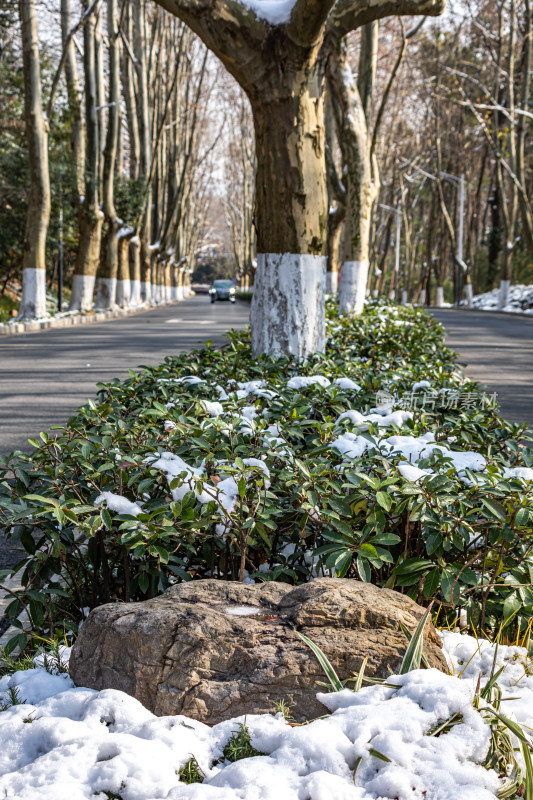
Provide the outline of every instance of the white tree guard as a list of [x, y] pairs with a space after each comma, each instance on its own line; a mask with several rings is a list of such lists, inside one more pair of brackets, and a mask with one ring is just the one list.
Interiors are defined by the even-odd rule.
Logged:
[[418, 300], [418, 305], [423, 307], [426, 303], [426, 290], [422, 289], [420, 292]]
[[325, 346], [325, 287], [326, 257], [307, 254], [268, 254], [258, 254], [251, 310], [252, 348], [254, 355], [264, 353], [277, 356], [290, 354], [302, 358], [318, 351], [323, 351]]
[[141, 282], [138, 280], [131, 280], [130, 285], [131, 289], [130, 304], [133, 308], [142, 305], [141, 286]]
[[141, 281], [141, 299], [144, 304], [150, 305], [152, 301], [152, 287], [151, 282], [147, 281]]
[[337, 294], [338, 290], [339, 276], [338, 271], [328, 271], [326, 274], [326, 293], [332, 295]]
[[76, 311], [87, 311], [92, 310], [95, 284], [95, 275], [74, 275], [73, 279], [71, 299], [70, 301], [69, 310]]
[[509, 295], [511, 283], [509, 280], [501, 280], [500, 283], [498, 298], [498, 310], [501, 310], [507, 306], [509, 301]]
[[339, 310], [341, 314], [357, 316], [361, 314], [364, 308], [369, 266], [368, 261], [364, 260], [362, 261], [345, 261], [341, 267], [339, 285]]
[[473, 306], [473, 288], [471, 283], [467, 283], [465, 287], [465, 289], [466, 303], [467, 307], [472, 308]]
[[117, 278], [98, 278], [97, 283], [95, 305], [95, 310], [101, 310], [116, 308], [116, 300]]
[[46, 277], [44, 269], [26, 268], [23, 270], [22, 291], [22, 297], [17, 318], [21, 320], [37, 319], [42, 318], [47, 316], [46, 305]]
[[436, 306], [441, 308], [444, 304], [444, 291], [443, 287], [439, 286], [436, 289]]
[[116, 295], [117, 303], [120, 307], [126, 308], [130, 307], [131, 303], [131, 282], [128, 278], [124, 280], [117, 280], [117, 293]]

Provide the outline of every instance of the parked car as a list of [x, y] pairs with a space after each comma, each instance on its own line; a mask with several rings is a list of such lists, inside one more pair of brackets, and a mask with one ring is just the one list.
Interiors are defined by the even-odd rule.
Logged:
[[213, 303], [217, 300], [228, 300], [235, 303], [235, 286], [233, 280], [215, 280], [210, 288], [209, 292], [211, 299], [211, 303]]

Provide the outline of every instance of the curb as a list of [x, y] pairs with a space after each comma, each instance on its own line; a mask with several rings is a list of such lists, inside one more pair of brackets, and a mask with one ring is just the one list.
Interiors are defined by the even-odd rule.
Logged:
[[97, 311], [93, 313], [79, 313], [65, 316], [51, 317], [46, 319], [9, 323], [0, 323], [0, 336], [11, 336], [39, 332], [50, 329], [68, 328], [74, 326], [90, 324], [122, 318], [145, 312], [152, 309], [174, 305], [188, 298], [183, 298], [152, 305], [145, 305], [133, 308], [120, 308]]

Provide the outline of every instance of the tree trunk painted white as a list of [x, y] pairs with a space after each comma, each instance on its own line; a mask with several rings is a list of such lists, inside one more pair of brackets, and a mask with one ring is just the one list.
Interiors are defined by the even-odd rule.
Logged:
[[361, 314], [364, 308], [369, 267], [368, 261], [346, 261], [342, 264], [339, 285], [339, 309], [341, 313], [356, 316]]
[[338, 281], [339, 275], [338, 271], [328, 271], [326, 274], [326, 293], [331, 295], [337, 294], [338, 290]]
[[326, 257], [307, 254], [277, 254], [269, 253], [256, 256], [258, 261], [251, 307], [252, 325], [252, 350], [255, 355], [266, 353], [278, 356], [289, 353], [303, 359], [315, 351], [323, 352], [325, 344], [325, 316], [324, 309]]
[[150, 281], [141, 281], [141, 299], [144, 304], [150, 305], [152, 301], [152, 287]]
[[140, 280], [131, 280], [130, 283], [131, 290], [130, 303], [131, 307], [138, 307], [142, 305], [141, 292], [141, 284]]
[[97, 290], [95, 304], [95, 310], [113, 309], [116, 305], [116, 298], [117, 278], [106, 278], [100, 277], [97, 281]]
[[500, 283], [498, 298], [498, 310], [502, 310], [508, 305], [509, 299], [509, 293], [511, 284], [509, 280], [501, 280]]
[[418, 300], [418, 305], [423, 307], [426, 303], [426, 290], [422, 289], [420, 292]]
[[30, 174], [27, 216], [24, 237], [23, 274], [22, 298], [18, 313], [18, 319], [43, 318], [46, 314], [45, 264], [46, 258], [45, 249], [50, 213], [50, 188], [48, 158], [48, 133], [42, 107], [42, 100], [38, 34], [34, 0], [19, 0], [19, 14], [21, 27], [24, 83], [24, 102], [26, 139], [28, 150]]
[[71, 299], [69, 308], [71, 310], [88, 311], [93, 309], [93, 299], [95, 284], [95, 275], [85, 274], [75, 274], [73, 278]]
[[406, 305], [408, 301], [407, 296], [407, 292], [406, 290], [402, 290], [401, 299], [401, 303], [402, 305]]
[[46, 288], [45, 269], [24, 268], [23, 272], [22, 289], [22, 296], [17, 319], [39, 319], [47, 316], [46, 307]]
[[444, 304], [444, 292], [443, 287], [438, 286], [436, 289], [436, 307], [442, 307]]
[[131, 295], [130, 302], [132, 306], [139, 306], [143, 304], [144, 300], [141, 279], [141, 243], [138, 236], [133, 236], [129, 243], [129, 269], [131, 285]]
[[472, 285], [471, 283], [467, 283], [465, 287], [466, 301], [466, 303], [467, 307], [472, 308], [473, 306], [473, 290]]
[[131, 285], [129, 279], [119, 279], [117, 282], [117, 305], [124, 308], [128, 308], [130, 306], [131, 292]]

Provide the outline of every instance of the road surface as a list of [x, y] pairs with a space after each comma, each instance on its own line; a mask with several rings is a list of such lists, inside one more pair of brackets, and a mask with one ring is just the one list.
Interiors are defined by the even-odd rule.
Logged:
[[447, 345], [460, 354], [460, 362], [467, 364], [465, 372], [468, 376], [483, 383], [490, 393], [496, 392], [502, 415], [511, 421], [526, 422], [533, 430], [533, 319], [525, 316], [457, 309], [432, 309], [433, 316], [446, 327]]
[[97, 382], [124, 376], [128, 369], [134, 369], [141, 365], [159, 364], [166, 356], [194, 348], [210, 339], [218, 345], [224, 342], [223, 335], [229, 328], [244, 328], [248, 322], [250, 305], [246, 303], [210, 303], [207, 295], [198, 295], [178, 304], [153, 309], [124, 318], [70, 328], [49, 330], [0, 339], [0, 454], [4, 455], [16, 449], [32, 452], [26, 440], [53, 425], [65, 423], [74, 410], [95, 396]]

